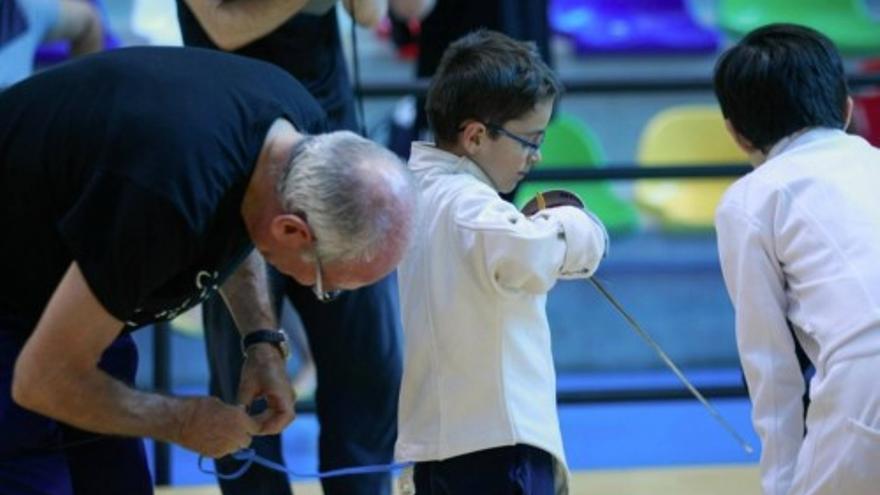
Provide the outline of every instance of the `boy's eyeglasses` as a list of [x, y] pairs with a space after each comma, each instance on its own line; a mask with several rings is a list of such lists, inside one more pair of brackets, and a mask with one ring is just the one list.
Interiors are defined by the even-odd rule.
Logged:
[[543, 141], [543, 137], [537, 142], [531, 141], [522, 136], [511, 132], [496, 124], [485, 122], [483, 124], [489, 129], [493, 131], [498, 132], [520, 144], [528, 153], [531, 157], [537, 154]]
[[325, 303], [330, 302], [338, 298], [342, 292], [341, 290], [335, 290], [325, 291], [323, 288], [323, 278], [321, 262], [316, 253], [315, 256], [316, 276], [315, 283], [312, 287], [312, 290], [318, 300]]

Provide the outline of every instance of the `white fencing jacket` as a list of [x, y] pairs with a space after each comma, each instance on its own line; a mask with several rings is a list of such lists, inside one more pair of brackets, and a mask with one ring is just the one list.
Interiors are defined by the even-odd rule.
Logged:
[[[805, 387], [794, 351], [794, 334], [818, 371], [811, 384], [811, 394], [825, 393], [834, 406], [810, 408], [817, 425], [841, 422], [835, 415], [859, 416], [860, 404], [847, 405], [838, 399], [838, 384], [823, 384], [830, 367], [841, 364], [847, 366], [880, 352], [880, 152], [862, 139], [834, 129], [813, 129], [775, 145], [766, 162], [730, 187], [716, 212], [717, 235], [723, 274], [735, 309], [738, 347], [753, 404], [753, 423], [762, 441], [761, 473], [765, 495], [787, 495], [797, 477], [822, 481], [819, 471], [835, 464], [837, 458], [852, 455], [868, 463], [864, 456], [826, 448], [832, 441], [826, 438], [814, 453], [800, 452], [804, 437], [802, 395]], [[806, 488], [809, 480], [796, 493], [836, 493], [858, 495], [863, 492], [842, 485], [813, 492]], [[873, 432], [877, 436], [872, 463], [880, 459], [880, 430]], [[879, 417], [880, 406], [865, 396], [862, 401]], [[880, 465], [864, 466], [861, 472], [880, 471]], [[811, 396], [814, 403], [824, 404], [825, 397]], [[851, 382], [839, 385], [851, 388], [863, 385]], [[810, 465], [797, 465], [813, 455]], [[880, 485], [870, 489], [880, 494]], [[845, 477], [833, 483], [847, 483]]]
[[420, 224], [415, 241], [398, 270], [405, 345], [405, 361], [399, 408], [399, 429], [395, 457], [409, 461], [440, 460], [493, 447], [528, 444], [551, 453], [557, 461], [559, 494], [567, 491], [567, 475], [556, 406], [556, 387], [549, 330], [545, 309], [546, 295], [558, 278], [586, 278], [594, 273], [606, 250], [607, 236], [600, 222], [582, 210], [572, 207], [550, 208], [528, 218], [498, 196], [489, 179], [474, 162], [423, 143], [413, 143], [410, 165], [421, 191]]

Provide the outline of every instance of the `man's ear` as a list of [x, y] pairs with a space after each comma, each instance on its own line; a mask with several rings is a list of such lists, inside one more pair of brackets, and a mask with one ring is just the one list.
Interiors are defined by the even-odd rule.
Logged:
[[462, 130], [459, 134], [459, 145], [470, 157], [478, 154], [486, 139], [488, 138], [485, 125], [476, 120], [470, 120], [463, 123]]
[[304, 218], [296, 214], [285, 214], [276, 215], [271, 221], [270, 226], [270, 230], [273, 240], [281, 246], [285, 251], [292, 252], [302, 252], [311, 248], [314, 242], [314, 235]]

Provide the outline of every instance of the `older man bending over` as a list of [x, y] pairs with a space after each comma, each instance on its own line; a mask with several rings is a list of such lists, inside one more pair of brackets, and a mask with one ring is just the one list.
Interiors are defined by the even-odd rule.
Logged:
[[[179, 48], [132, 48], [96, 55], [38, 75], [0, 94], [0, 271], [6, 280], [0, 290], [0, 486], [4, 492], [47, 494], [141, 494], [153, 493], [140, 436], [174, 442], [207, 456], [222, 456], [248, 445], [252, 435], [277, 433], [293, 419], [293, 399], [271, 306], [265, 291], [265, 260], [324, 298], [327, 291], [360, 287], [388, 274], [398, 263], [410, 237], [415, 196], [407, 171], [390, 152], [347, 131], [322, 135], [324, 113], [292, 76], [268, 64], [218, 52]], [[270, 407], [253, 418], [244, 409], [204, 397], [168, 397], [131, 388], [138, 359], [129, 332], [145, 324], [171, 318], [205, 298], [219, 288], [235, 316], [247, 351], [239, 397], [241, 405], [263, 396]]]

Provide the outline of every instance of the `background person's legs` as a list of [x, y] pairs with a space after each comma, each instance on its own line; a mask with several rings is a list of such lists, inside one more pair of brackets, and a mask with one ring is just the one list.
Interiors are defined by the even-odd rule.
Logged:
[[[122, 494], [131, 495], [151, 495], [153, 491], [153, 484], [147, 463], [145, 449], [141, 438], [133, 438], [100, 436], [64, 425], [63, 434], [64, 453], [70, 470], [74, 493], [78, 495]], [[126, 333], [120, 336], [103, 354], [99, 366], [104, 371], [132, 387], [138, 364], [137, 349], [130, 335]]]
[[[0, 324], [0, 493], [22, 495], [107, 495], [124, 493], [128, 495], [147, 495], [154, 492], [141, 439], [109, 437], [79, 430], [26, 410], [15, 404], [10, 397], [12, 370], [23, 339], [17, 335], [5, 333]], [[98, 367], [131, 386], [137, 367], [137, 351], [129, 334], [122, 334], [103, 354]]]
[[0, 493], [10, 493], [26, 495], [69, 495], [73, 493], [67, 464], [63, 453], [58, 451], [47, 451], [45, 446], [57, 444], [61, 439], [60, 427], [55, 421], [22, 408], [13, 402], [11, 395], [11, 386], [15, 362], [25, 341], [24, 330], [27, 326], [5, 321], [0, 316]]
[[0, 493], [22, 495], [73, 495], [69, 474], [65, 457], [61, 451], [39, 455], [8, 457], [0, 458]]
[[[392, 274], [375, 284], [355, 291], [346, 292], [337, 300], [327, 304], [317, 301], [310, 288], [289, 282], [287, 294], [300, 316], [307, 334], [317, 370], [316, 402], [321, 430], [319, 448], [321, 471], [345, 467], [391, 463], [393, 456], [393, 448], [396, 437], [397, 404], [402, 366], [401, 357], [399, 312], [396, 275]], [[325, 495], [380, 495], [390, 493], [390, 474], [373, 474], [328, 479], [321, 481]]]
[[[95, 495], [104, 494], [149, 495], [153, 494], [153, 482], [149, 470], [143, 442], [140, 438], [101, 437], [97, 440], [87, 441], [74, 447], [65, 448], [64, 452], [70, 471], [74, 494], [78, 495], [82, 494]], [[81, 435], [94, 436], [87, 432], [79, 432], [75, 435], [69, 435], [65, 430], [65, 442], [74, 440]]]

